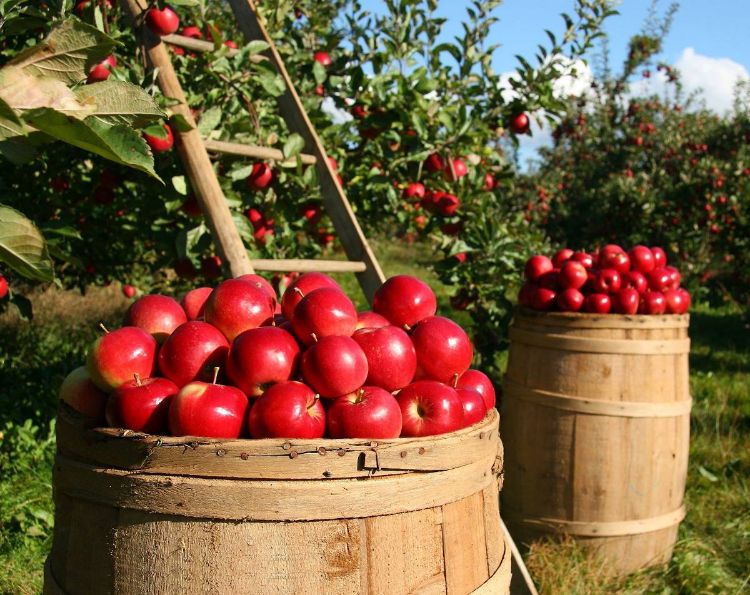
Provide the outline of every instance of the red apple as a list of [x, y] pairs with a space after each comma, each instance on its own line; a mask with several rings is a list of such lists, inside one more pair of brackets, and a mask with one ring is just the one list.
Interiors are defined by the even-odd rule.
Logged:
[[254, 274], [244, 274], [237, 277], [237, 279], [249, 282], [253, 284], [260, 289], [261, 289], [273, 300], [274, 308], [278, 300], [278, 297], [274, 288], [270, 282], [260, 275]]
[[613, 306], [615, 311], [620, 314], [631, 315], [636, 314], [638, 310], [640, 299], [640, 295], [638, 291], [632, 288], [624, 288], [614, 293], [612, 297]]
[[250, 397], [262, 395], [269, 385], [290, 380], [296, 372], [300, 351], [297, 341], [290, 333], [278, 327], [267, 326], [248, 330], [240, 334], [233, 342], [228, 353], [226, 365], [226, 373], [229, 380]]
[[561, 289], [560, 278], [560, 271], [555, 269], [554, 269], [545, 273], [538, 278], [537, 283], [539, 286], [547, 289], [556, 290]]
[[417, 356], [417, 367], [416, 378], [427, 378], [447, 383], [451, 381], [454, 375], [461, 375], [470, 367], [473, 356], [473, 347], [465, 331], [457, 324], [451, 320], [440, 316], [435, 316], [422, 320], [414, 329], [411, 336]]
[[437, 307], [437, 301], [434, 293], [428, 285], [415, 277], [404, 275], [397, 275], [388, 279], [375, 293], [373, 303], [373, 310], [387, 319], [395, 326], [404, 327], [412, 327], [420, 321], [435, 314]]
[[100, 82], [108, 79], [113, 69], [117, 67], [117, 61], [115, 55], [110, 55], [102, 61], [90, 69], [87, 79], [87, 83], [91, 83]]
[[609, 313], [611, 308], [611, 300], [609, 295], [605, 293], [593, 293], [586, 296], [585, 305], [585, 310], [590, 313], [605, 314]]
[[622, 276], [622, 287], [627, 287], [635, 289], [638, 293], [643, 294], [648, 288], [648, 281], [643, 273], [633, 270], [634, 271], [629, 271]]
[[156, 369], [157, 342], [149, 333], [139, 327], [125, 326], [114, 331], [108, 332], [95, 341], [88, 354], [87, 361], [87, 368], [91, 379], [98, 388], [108, 392], [133, 378], [133, 374], [137, 373], [144, 378], [151, 377]]
[[241, 437], [245, 429], [249, 406], [248, 398], [236, 387], [198, 381], [185, 385], [171, 401], [168, 418], [170, 433], [175, 436], [192, 436], [233, 439]]
[[180, 326], [166, 339], [159, 352], [159, 369], [162, 375], [171, 379], [179, 388], [195, 380], [211, 380], [214, 368], [224, 366], [229, 347], [229, 343], [223, 334], [217, 329], [208, 323], [199, 321], [190, 321]]
[[386, 318], [372, 311], [363, 311], [358, 313], [357, 317], [358, 319], [356, 327], [357, 330], [367, 328], [379, 328], [389, 326], [390, 322]]
[[179, 326], [187, 321], [186, 313], [177, 301], [170, 297], [162, 295], [147, 295], [136, 300], [129, 308], [125, 316], [124, 325], [129, 326], [135, 326], [143, 329], [150, 333], [160, 344]]
[[442, 157], [442, 156], [437, 153], [431, 153], [426, 159], [424, 163], [425, 168], [430, 172], [435, 172], [444, 170], [445, 166], [445, 162]]
[[159, 36], [169, 35], [175, 33], [179, 27], [179, 16], [168, 6], [160, 10], [154, 6], [146, 12], [145, 21], [151, 31]]
[[325, 336], [311, 346], [303, 353], [300, 368], [303, 379], [323, 397], [338, 397], [354, 391], [362, 387], [365, 383], [368, 373], [368, 365], [366, 356], [362, 349], [355, 340], [347, 336]]
[[450, 216], [454, 215], [460, 206], [460, 200], [455, 195], [444, 193], [439, 199], [436, 206], [438, 213], [444, 216]]
[[59, 388], [59, 398], [81, 414], [97, 423], [103, 422], [107, 397], [106, 393], [102, 391], [93, 383], [85, 365], [75, 369], [66, 376]]
[[664, 295], [660, 292], [648, 291], [641, 295], [639, 307], [639, 313], [650, 315], [660, 315], [665, 313], [667, 308], [667, 303]]
[[538, 281], [544, 274], [553, 270], [554, 266], [551, 259], [543, 255], [534, 255], [528, 259], [525, 265], [524, 271], [526, 279], [530, 281]]
[[316, 272], [310, 272], [302, 275], [293, 280], [287, 287], [283, 294], [281, 302], [283, 315], [288, 320], [292, 320], [293, 316], [294, 310], [301, 300], [308, 294], [317, 289], [324, 287], [332, 287], [341, 289], [337, 282], [327, 275]]
[[248, 187], [253, 190], [262, 190], [268, 187], [271, 183], [273, 179], [273, 171], [268, 164], [261, 162], [256, 162], [253, 166], [251, 174], [248, 177], [246, 181]]
[[482, 395], [478, 391], [471, 389], [455, 389], [462, 403], [464, 418], [464, 426], [468, 427], [483, 420], [487, 413], [487, 407]]
[[181, 34], [184, 36], [195, 39], [202, 39], [203, 35], [201, 31], [198, 27], [194, 26], [187, 26], [182, 28]]
[[515, 115], [511, 119], [509, 127], [513, 133], [518, 135], [523, 134], [527, 134], [530, 129], [530, 121], [527, 115], [523, 112]]
[[402, 416], [402, 437], [419, 437], [440, 434], [455, 431], [464, 426], [464, 416], [462, 402], [456, 390], [445, 384], [432, 380], [422, 380], [413, 383], [402, 389], [396, 397], [400, 407]]
[[627, 254], [623, 251], [619, 252], [613, 250], [601, 252], [599, 256], [599, 265], [600, 269], [613, 269], [622, 275], [630, 270], [630, 260]]
[[582, 308], [585, 299], [583, 294], [578, 289], [568, 288], [557, 294], [556, 299], [557, 306], [561, 311], [568, 312], [577, 312]]
[[487, 376], [479, 370], [469, 369], [459, 376], [455, 383], [455, 389], [469, 389], [478, 392], [483, 398], [487, 411], [495, 406], [496, 400], [495, 390], [493, 384]]
[[122, 292], [125, 297], [130, 299], [130, 298], [134, 297], [137, 291], [135, 287], [133, 285], [127, 284], [122, 287]]
[[561, 269], [564, 263], [573, 257], [574, 251], [568, 248], [564, 248], [556, 252], [552, 259], [552, 261], [554, 268]]
[[143, 133], [143, 136], [149, 146], [154, 153], [159, 153], [168, 151], [172, 149], [174, 142], [174, 137], [170, 124], [164, 124], [163, 127], [167, 136], [163, 138]]
[[324, 408], [316, 394], [302, 382], [288, 381], [274, 385], [255, 401], [249, 414], [249, 423], [250, 435], [254, 438], [281, 438], [314, 439], [323, 437], [326, 425], [326, 414]]
[[531, 307], [536, 310], [545, 311], [552, 309], [556, 299], [556, 293], [554, 290], [543, 287], [536, 287], [532, 296], [531, 297]]
[[403, 196], [408, 199], [416, 199], [421, 200], [425, 195], [425, 189], [424, 185], [418, 182], [410, 183], [404, 191]]
[[631, 249], [629, 253], [632, 269], [634, 271], [636, 271], [645, 275], [655, 268], [655, 258], [653, 252], [648, 247], [641, 245], [637, 245]]
[[683, 314], [688, 311], [690, 303], [690, 298], [688, 293], [683, 289], [666, 289], [663, 293], [666, 305], [666, 314]]
[[221, 275], [222, 269], [222, 261], [221, 257], [217, 255], [208, 256], [203, 259], [201, 263], [201, 272], [207, 279], [212, 280], [217, 278]]
[[487, 173], [484, 178], [484, 182], [483, 189], [487, 191], [490, 191], [494, 189], [496, 184], [495, 185], [495, 180], [493, 175], [489, 173]]
[[274, 314], [274, 303], [267, 293], [251, 282], [238, 279], [230, 279], [219, 284], [210, 295], [205, 305], [204, 317], [207, 322], [215, 326], [231, 341], [242, 332], [259, 326]]
[[445, 169], [446, 177], [449, 181], [455, 181], [464, 176], [468, 174], [468, 169], [465, 162], [461, 159], [456, 158], [451, 161], [452, 167], [452, 173], [450, 165], [447, 165]]
[[671, 272], [664, 267], [660, 267], [652, 270], [648, 275], [649, 288], [654, 291], [657, 291], [663, 293], [668, 289], [673, 289], [673, 276]]
[[350, 337], [356, 328], [357, 322], [357, 312], [353, 303], [339, 288], [323, 287], [313, 291], [305, 296], [295, 308], [291, 322], [294, 333], [304, 344], [309, 345], [321, 338], [336, 335]]
[[396, 391], [410, 383], [413, 379], [416, 372], [417, 360], [415, 348], [409, 336], [401, 328], [394, 326], [386, 326], [379, 328], [362, 329], [355, 332], [352, 337], [362, 349], [367, 359], [368, 365], [368, 375], [366, 381], [368, 385], [380, 387], [390, 392]]
[[596, 275], [593, 282], [593, 289], [595, 293], [609, 293], [613, 294], [618, 292], [621, 288], [622, 284], [622, 279], [620, 274], [617, 270], [610, 268], [606, 268], [600, 270]]
[[660, 268], [666, 266], [667, 260], [666, 253], [662, 248], [658, 247], [652, 247], [651, 249], [654, 259], [654, 268]]
[[167, 429], [167, 421], [170, 403], [179, 390], [175, 384], [166, 378], [150, 378], [142, 379], [137, 374], [135, 379], [120, 386], [109, 396], [106, 407], [106, 418], [109, 426], [152, 434], [164, 434]]
[[210, 287], [200, 287], [195, 289], [188, 291], [182, 299], [181, 304], [182, 307], [185, 312], [187, 319], [191, 321], [200, 319], [204, 316], [205, 303], [214, 289]]
[[0, 299], [2, 299], [6, 297], [8, 293], [8, 285], [7, 281], [3, 275], [0, 275]]
[[574, 261], [564, 262], [559, 273], [559, 284], [561, 288], [578, 290], [585, 284], [588, 278], [588, 274], [586, 269], [582, 263]]
[[326, 413], [328, 433], [331, 438], [391, 439], [400, 437], [402, 424], [402, 414], [398, 403], [392, 394], [377, 386], [364, 386], [359, 390], [335, 399]]
[[316, 51], [313, 56], [314, 60], [320, 64], [324, 67], [328, 67], [332, 64], [332, 60], [328, 52], [324, 51]]
[[584, 252], [575, 252], [570, 258], [574, 261], [581, 263], [587, 270], [592, 270], [593, 266], [594, 259], [592, 255]]
[[679, 271], [675, 267], [667, 266], [663, 268], [669, 275], [669, 289], [678, 289], [680, 285], [681, 279], [681, 275]]

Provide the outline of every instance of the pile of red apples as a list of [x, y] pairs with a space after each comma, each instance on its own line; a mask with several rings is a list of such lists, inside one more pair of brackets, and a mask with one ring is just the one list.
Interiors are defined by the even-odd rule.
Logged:
[[331, 277], [320, 273], [306, 273], [293, 280], [279, 301], [272, 285], [259, 275], [246, 275], [220, 283], [216, 288], [202, 287], [189, 291], [180, 302], [164, 295], [147, 295], [135, 301], [128, 310], [123, 327], [103, 333], [90, 348], [86, 364], [70, 373], [61, 386], [60, 398], [95, 423], [151, 434], [224, 438], [344, 438], [385, 439], [433, 435], [454, 431], [481, 421], [495, 404], [495, 389], [486, 374], [470, 368], [474, 349], [464, 329], [448, 318], [436, 316], [436, 297], [430, 287], [419, 279], [403, 275], [390, 278], [375, 293], [372, 311], [358, 312], [349, 297]]
[[590, 253], [564, 248], [558, 251], [552, 258], [539, 254], [530, 257], [525, 264], [525, 282], [518, 295], [519, 305], [541, 311], [586, 312], [600, 314], [614, 313], [630, 315], [641, 314], [651, 315], [672, 314], [683, 314], [688, 311], [691, 301], [689, 293], [680, 286], [681, 274], [675, 267], [669, 266], [663, 248], [638, 245], [627, 251], [618, 245], [608, 244], [596, 252]]

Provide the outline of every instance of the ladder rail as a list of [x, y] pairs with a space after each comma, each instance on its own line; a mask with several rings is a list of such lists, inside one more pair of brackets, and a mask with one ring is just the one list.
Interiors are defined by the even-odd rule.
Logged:
[[324, 206], [335, 227], [340, 240], [349, 260], [365, 262], [366, 270], [356, 274], [367, 300], [371, 302], [375, 292], [385, 279], [379, 264], [358, 222], [350, 204], [333, 170], [321, 141], [304, 109], [290, 77], [272, 39], [258, 17], [255, 5], [252, 0], [228, 0], [237, 22], [246, 40], [250, 41], [259, 39], [267, 42], [270, 46], [264, 53], [272, 62], [285, 83], [286, 91], [278, 100], [282, 114], [284, 115], [290, 130], [301, 135], [305, 141], [307, 151], [316, 158], [316, 165]]

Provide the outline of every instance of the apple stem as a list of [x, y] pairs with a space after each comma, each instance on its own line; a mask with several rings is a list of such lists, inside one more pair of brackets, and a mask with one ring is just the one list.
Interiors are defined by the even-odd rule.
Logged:
[[453, 377], [452, 378], [451, 386], [455, 389], [457, 386], [459, 375], [458, 373], [454, 373]]
[[412, 329], [413, 328], [409, 325], [405, 323], [403, 326], [405, 332], [409, 333]]
[[300, 289], [298, 287], [294, 287], [293, 290], [293, 291], [297, 293], [303, 298], [305, 297], [305, 293]]
[[137, 386], [142, 386], [142, 383], [141, 378], [139, 373], [134, 373], [134, 378]]
[[314, 342], [316, 343], [318, 342], [318, 338], [316, 334], [317, 333], [311, 333], [311, 336]]
[[99, 327], [103, 330], [105, 334], [109, 334], [110, 331], [107, 328], [104, 324], [105, 323], [100, 322], [99, 325]]
[[220, 369], [219, 367], [214, 367], [213, 372], [213, 377], [212, 384], [214, 384], [214, 386], [217, 382], [217, 380]]

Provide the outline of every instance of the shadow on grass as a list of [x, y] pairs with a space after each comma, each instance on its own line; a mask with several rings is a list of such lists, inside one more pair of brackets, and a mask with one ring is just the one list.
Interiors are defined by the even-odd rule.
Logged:
[[718, 370], [726, 370], [750, 372], [748, 368], [748, 356], [750, 352], [750, 329], [747, 322], [739, 311], [715, 310], [713, 311], [698, 311], [691, 314], [690, 333], [693, 345], [691, 350], [690, 361], [691, 370], [698, 372], [714, 372]]

